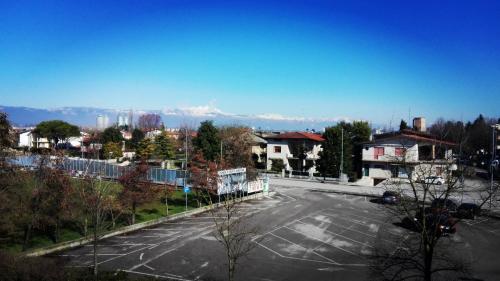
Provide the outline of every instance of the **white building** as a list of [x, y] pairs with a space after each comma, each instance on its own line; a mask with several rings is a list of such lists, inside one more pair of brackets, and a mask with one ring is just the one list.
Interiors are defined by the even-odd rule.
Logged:
[[361, 180], [366, 184], [376, 185], [386, 179], [393, 178], [407, 178], [411, 176], [413, 180], [418, 180], [422, 176], [443, 176], [446, 169], [452, 161], [452, 148], [456, 145], [453, 143], [439, 140], [435, 137], [427, 133], [410, 130], [405, 130], [396, 132], [376, 135], [373, 141], [369, 142], [363, 144], [362, 156], [363, 166], [363, 177]]
[[106, 129], [109, 125], [109, 119], [107, 115], [98, 115], [96, 119], [96, 124], [97, 130], [102, 130]]
[[[280, 134], [263, 137], [267, 140], [267, 157], [266, 161], [267, 165], [267, 170], [271, 170], [273, 161], [278, 159], [282, 160], [286, 171], [296, 171], [312, 173], [316, 173], [316, 162], [319, 158], [318, 154], [321, 149], [321, 144], [324, 140], [320, 135], [306, 132], [291, 132]], [[303, 156], [299, 155], [303, 152]]]
[[[20, 133], [18, 146], [21, 147], [34, 148], [32, 147], [39, 148], [51, 148], [51, 142], [46, 138], [38, 137], [31, 131], [25, 131], [27, 132]], [[64, 141], [59, 142], [58, 145], [62, 145], [66, 144], [70, 147], [80, 148], [82, 143], [83, 136], [89, 135], [84, 132], [80, 132], [80, 136], [76, 137], [71, 137]]]
[[38, 137], [31, 132], [33, 131], [25, 131], [27, 132], [20, 133], [18, 146], [21, 147], [33, 148], [31, 147], [39, 148], [50, 148], [50, 143], [48, 139], [46, 138], [42, 138]]

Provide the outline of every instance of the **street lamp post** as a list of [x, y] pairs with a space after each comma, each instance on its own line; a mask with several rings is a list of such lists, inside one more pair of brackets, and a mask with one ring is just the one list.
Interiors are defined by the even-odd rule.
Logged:
[[342, 180], [343, 166], [343, 150], [344, 146], [343, 141], [343, 126], [341, 129], [341, 152], [340, 167], [339, 180]]
[[492, 205], [493, 189], [494, 177], [493, 172], [494, 174], [494, 166], [493, 164], [496, 159], [495, 160], [496, 154], [496, 137], [497, 129], [500, 129], [500, 124], [496, 124], [491, 126], [492, 128], [492, 140], [491, 161], [489, 167], [490, 165], [490, 185], [489, 204], [489, 208], [491, 211]]

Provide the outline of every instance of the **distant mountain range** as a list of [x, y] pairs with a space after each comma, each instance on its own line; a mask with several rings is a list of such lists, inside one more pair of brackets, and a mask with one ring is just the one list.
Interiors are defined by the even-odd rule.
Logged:
[[[136, 122], [139, 116], [146, 113], [159, 113], [166, 127], [175, 128], [185, 124], [196, 128], [201, 121], [208, 120], [213, 120], [216, 125], [245, 125], [256, 129], [271, 130], [299, 130], [314, 129], [320, 132], [324, 127], [333, 125], [341, 120], [347, 120], [347, 118], [342, 118], [320, 119], [296, 117], [289, 117], [276, 114], [252, 115], [241, 115], [222, 112], [218, 109], [211, 106], [200, 106], [194, 107], [158, 110], [133, 110], [134, 122]], [[118, 114], [123, 113], [128, 113], [128, 110], [120, 110], [85, 107], [69, 107], [46, 109], [0, 105], [0, 110], [7, 113], [11, 122], [16, 126], [26, 126], [35, 125], [42, 121], [58, 119], [83, 127], [96, 127], [96, 117], [99, 115], [107, 115], [109, 119], [109, 125], [116, 123]]]

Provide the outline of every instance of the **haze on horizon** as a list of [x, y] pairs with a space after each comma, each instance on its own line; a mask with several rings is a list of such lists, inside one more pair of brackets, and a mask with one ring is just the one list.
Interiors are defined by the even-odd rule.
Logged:
[[440, 117], [471, 120], [481, 113], [487, 116], [498, 116], [500, 97], [500, 3], [495, 1], [478, 1], [468, 3], [456, 1], [421, 1], [415, 2], [385, 1], [383, 5], [375, 3], [350, 3], [331, 1], [232, 1], [126, 1], [88, 1], [77, 3], [70, 1], [6, 1], [0, 4], [0, 62], [0, 105], [48, 108], [75, 106], [122, 109], [132, 108], [165, 110], [202, 108], [235, 114], [271, 116], [295, 116], [320, 119], [344, 117], [386, 123], [390, 120], [406, 119], [408, 114], [424, 116], [430, 120]]

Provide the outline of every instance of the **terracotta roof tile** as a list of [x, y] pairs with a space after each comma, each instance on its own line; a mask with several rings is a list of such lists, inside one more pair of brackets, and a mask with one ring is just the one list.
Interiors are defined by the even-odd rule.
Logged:
[[277, 139], [307, 139], [319, 142], [323, 142], [324, 140], [322, 136], [314, 133], [302, 132], [287, 132], [289, 133], [285, 133], [270, 137], [270, 138]]

